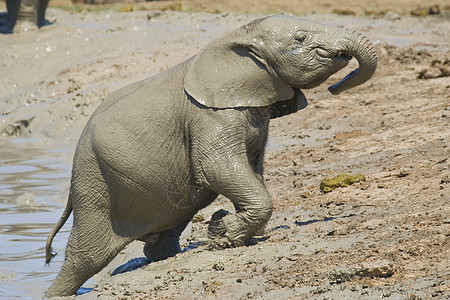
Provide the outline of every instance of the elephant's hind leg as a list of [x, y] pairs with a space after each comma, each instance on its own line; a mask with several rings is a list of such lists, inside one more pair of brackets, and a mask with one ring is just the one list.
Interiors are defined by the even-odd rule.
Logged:
[[143, 249], [146, 257], [153, 261], [157, 261], [165, 259], [174, 256], [182, 251], [179, 242], [179, 236], [177, 232], [173, 229], [167, 230], [160, 233], [157, 241], [153, 243], [147, 241]]
[[183, 231], [191, 220], [191, 218], [189, 218], [179, 224], [175, 228], [163, 231], [158, 234], [156, 241], [145, 241], [146, 243], [144, 247], [144, 253], [150, 260], [157, 261], [162, 260], [175, 255], [182, 252], [182, 250], [179, 243], [179, 239]]
[[105, 229], [109, 227], [100, 221], [94, 222], [91, 219], [89, 226], [75, 226], [72, 230], [66, 249], [65, 260], [61, 270], [46, 293], [44, 297], [61, 296], [67, 296], [75, 294], [85, 281], [103, 269], [132, 239], [120, 237], [114, 234], [111, 229]]

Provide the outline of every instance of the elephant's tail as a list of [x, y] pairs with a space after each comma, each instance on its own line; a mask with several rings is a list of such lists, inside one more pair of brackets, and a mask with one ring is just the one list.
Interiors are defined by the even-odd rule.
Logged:
[[71, 213], [73, 208], [71, 198], [69, 193], [69, 197], [64, 211], [62, 215], [54, 228], [53, 228], [48, 237], [46, 245], [46, 264], [50, 263], [51, 259], [57, 254], [53, 252], [51, 245], [53, 240], [55, 236], [66, 222]]

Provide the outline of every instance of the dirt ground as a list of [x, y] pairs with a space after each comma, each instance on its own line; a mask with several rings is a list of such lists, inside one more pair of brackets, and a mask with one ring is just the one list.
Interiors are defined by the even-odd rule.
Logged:
[[[441, 14], [423, 17], [408, 15], [424, 1], [397, 1], [394, 8], [385, 1], [291, 1], [215, 1], [198, 0], [137, 4], [147, 6], [129, 12], [48, 9], [47, 17], [55, 23], [36, 32], [26, 32], [0, 37], [0, 121], [1, 143], [12, 145], [17, 137], [45, 144], [50, 148], [67, 148], [71, 158], [78, 137], [93, 110], [111, 91], [167, 69], [196, 54], [201, 47], [219, 35], [269, 12], [293, 13], [315, 21], [350, 28], [364, 33], [376, 46], [379, 57], [379, 69], [368, 83], [337, 96], [330, 95], [325, 88], [346, 74], [356, 63], [332, 77], [320, 87], [305, 91], [309, 106], [295, 114], [271, 121], [270, 138], [265, 160], [265, 181], [274, 203], [274, 213], [263, 234], [251, 240], [249, 246], [231, 249], [210, 250], [201, 245], [169, 259], [151, 264], [131, 272], [110, 276], [112, 270], [134, 258], [143, 256], [141, 242], [133, 242], [104, 270], [93, 278], [98, 282], [92, 292], [76, 297], [80, 299], [299, 299], [450, 299], [450, 59], [450, 21], [444, 1], [439, 1]], [[233, 211], [228, 199], [221, 198], [199, 213], [183, 240], [183, 247], [205, 241], [209, 217], [221, 207]], [[343, 173], [364, 175], [366, 180], [325, 193], [320, 192], [320, 181]], [[174, 5], [179, 8], [183, 4], [181, 11], [153, 11], [151, 5]], [[355, 14], [328, 14], [337, 9], [352, 9]], [[198, 4], [195, 9], [186, 7], [194, 2]]]
[[334, 13], [342, 15], [367, 15], [382, 14], [389, 11], [404, 15], [408, 15], [412, 12], [415, 14], [426, 14], [430, 6], [438, 6], [441, 13], [446, 13], [450, 12], [450, 4], [444, 0], [434, 0], [428, 3], [420, 0], [399, 0], [395, 1], [377, 0], [341, 0], [337, 1], [329, 0], [279, 0], [275, 1], [271, 0], [249, 0], [245, 1], [229, 0], [181, 0], [157, 1], [131, 0], [127, 1], [115, 0], [94, 0], [94, 2], [102, 5], [84, 5], [84, 0], [51, 0], [50, 6], [76, 10], [86, 9], [94, 11], [112, 7], [119, 10], [130, 10], [130, 6], [133, 10], [174, 10], [188, 12], [198, 12], [221, 13], [226, 12], [260, 14], [288, 13], [299, 15], [318, 13], [324, 14]]

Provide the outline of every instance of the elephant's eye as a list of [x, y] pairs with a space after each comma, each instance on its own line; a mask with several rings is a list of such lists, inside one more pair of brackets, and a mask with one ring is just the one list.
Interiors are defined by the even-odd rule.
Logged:
[[295, 37], [296, 42], [300, 43], [300, 44], [304, 42], [306, 40], [306, 36], [304, 35], [300, 35]]

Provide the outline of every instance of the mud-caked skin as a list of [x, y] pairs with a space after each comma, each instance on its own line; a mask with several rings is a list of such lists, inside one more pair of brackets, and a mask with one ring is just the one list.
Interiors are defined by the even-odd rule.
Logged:
[[359, 61], [359, 68], [330, 89], [335, 94], [367, 81], [375, 70], [377, 61], [374, 49], [366, 38], [357, 33], [340, 28], [329, 27], [293, 17], [274, 16], [257, 20], [213, 41], [191, 59], [161, 74], [126, 87], [114, 93], [97, 108], [82, 134], [75, 153], [69, 198], [65, 211], [47, 240], [47, 263], [51, 258], [51, 241], [73, 210], [73, 226], [66, 249], [65, 261], [59, 274], [46, 293], [46, 297], [72, 295], [84, 282], [103, 268], [132, 240], [145, 240], [144, 254], [156, 261], [180, 252], [178, 239], [182, 231], [198, 210], [208, 205], [220, 194], [230, 199], [234, 205], [236, 213], [223, 215], [215, 224], [220, 239], [234, 247], [244, 245], [248, 239], [267, 223], [272, 213], [272, 202], [263, 182], [263, 158], [270, 119], [292, 113], [305, 107], [307, 103], [301, 89], [314, 87], [345, 66], [353, 56]]

